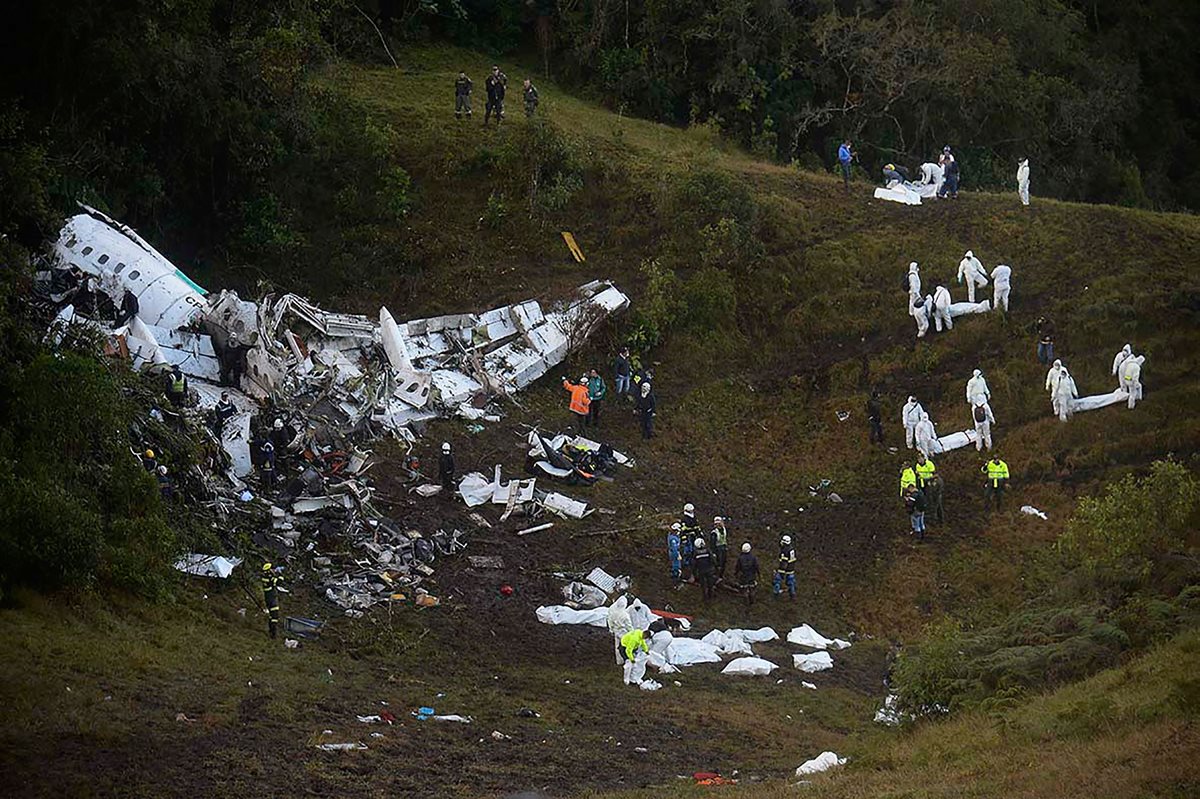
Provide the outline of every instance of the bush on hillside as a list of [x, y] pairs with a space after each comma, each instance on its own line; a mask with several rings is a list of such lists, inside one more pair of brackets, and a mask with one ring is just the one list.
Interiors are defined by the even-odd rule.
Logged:
[[1155, 462], [1145, 477], [1129, 476], [1106, 487], [1101, 496], [1082, 499], [1057, 545], [1072, 566], [1077, 564], [1103, 589], [1116, 584], [1130, 581], [1143, 582], [1149, 577], [1155, 561], [1165, 554], [1186, 549], [1189, 521], [1200, 503], [1200, 485], [1186, 467], [1173, 460]]

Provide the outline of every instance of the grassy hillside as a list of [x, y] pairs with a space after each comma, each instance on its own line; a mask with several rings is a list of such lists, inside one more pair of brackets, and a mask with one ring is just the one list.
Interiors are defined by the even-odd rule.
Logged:
[[[26, 600], [0, 612], [2, 770], [16, 795], [86, 794], [243, 796], [254, 790], [336, 795], [475, 796], [543, 786], [558, 794], [672, 783], [674, 775], [712, 768], [777, 779], [825, 748], [857, 758], [837, 796], [885, 795], [930, 769], [928, 795], [1059, 795], [1071, 757], [1100, 758], [1119, 740], [1163, 752], [1122, 772], [1119, 795], [1172, 794], [1160, 776], [1195, 749], [1194, 701], [1180, 674], [1197, 657], [1195, 636], [1180, 639], [1090, 684], [1140, 686], [1108, 704], [1088, 704], [1088, 683], [1003, 715], [993, 728], [973, 714], [894, 741], [871, 724], [893, 642], [913, 642], [929, 622], [951, 615], [969, 630], [1000, 622], [1066, 589], [1054, 543], [1079, 498], [1172, 452], [1193, 470], [1199, 448], [1200, 279], [1192, 267], [1200, 239], [1197, 219], [1038, 200], [1025, 210], [1014, 195], [973, 194], [912, 209], [873, 200], [865, 179], [847, 196], [834, 177], [758, 161], [727, 148], [707, 130], [680, 130], [617, 116], [539, 81], [542, 121], [527, 123], [514, 88], [524, 73], [511, 63], [509, 118], [499, 129], [481, 127], [484, 56], [441, 48], [405, 52], [398, 70], [337, 66], [308, 89], [344, 110], [319, 159], [299, 156], [272, 178], [307, 257], [270, 271], [213, 260], [199, 267], [202, 283], [251, 289], [261, 277], [337, 307], [374, 313], [381, 302], [405, 318], [557, 293], [594, 277], [612, 277], [633, 296], [633, 310], [563, 369], [606, 364], [618, 343], [633, 339], [656, 370], [660, 436], [647, 446], [617, 402], [609, 404], [602, 437], [638, 456], [638, 469], [576, 494], [615, 512], [518, 540], [511, 524], [478, 536], [472, 551], [505, 557], [500, 573], [472, 571], [462, 560], [438, 567], [441, 609], [345, 621], [306, 589], [300, 568], [284, 611], [333, 618], [327, 639], [292, 653], [269, 646], [251, 601], [238, 586], [187, 585], [174, 605], [146, 606], [93, 596]], [[691, 669], [657, 695], [621, 690], [604, 633], [539, 626], [532, 610], [557, 598], [556, 570], [593, 566], [630, 572], [648, 603], [697, 614], [699, 627], [813, 624], [827, 635], [863, 637], [806, 690], [799, 673], [734, 683], [710, 670]], [[897, 453], [868, 446], [862, 406], [870, 386], [884, 391], [888, 444], [901, 443], [900, 406], [914, 392], [945, 433], [968, 424], [963, 385], [976, 366], [986, 371], [998, 420], [994, 437], [1015, 478], [1005, 510], [985, 512], [974, 449], [941, 457], [949, 520], [916, 547], [896, 496]], [[729, 594], [704, 607], [694, 587], [670, 591], [657, 521], [687, 502], [730, 517], [734, 541], [751, 540], [768, 568], [778, 534], [793, 534], [801, 561], [799, 601], [744, 606]], [[910, 260], [921, 262], [926, 285], [950, 284], [965, 249], [1014, 267], [1012, 314], [962, 318], [953, 332], [915, 342], [900, 280]], [[1109, 391], [1111, 357], [1127, 340], [1146, 356], [1144, 404], [1082, 414], [1065, 426], [1051, 417], [1034, 351], [1033, 323], [1050, 314], [1059, 327], [1059, 350], [1085, 395]], [[463, 469], [520, 471], [523, 425], [566, 426], [565, 395], [549, 380], [519, 398], [504, 421], [474, 436], [459, 422], [435, 423], [417, 451], [429, 464], [440, 440], [453, 440]], [[361, 184], [347, 149], [372, 141], [412, 178], [402, 219], [386, 224], [355, 217]], [[408, 497], [385, 463], [375, 471], [396, 515], [415, 526], [470, 525], [458, 508]], [[476, 716], [471, 727], [409, 721], [374, 740], [353, 715], [377, 711], [385, 701], [402, 713], [422, 704]], [[476, 115], [470, 122], [453, 119], [451, 86], [459, 68], [476, 77]], [[1055, 779], [999, 766], [1005, 751], [1024, 764], [1041, 746], [1052, 750]], [[323, 730], [372, 745], [367, 753], [331, 754], [314, 750]], [[589, 259], [576, 266], [558, 234], [573, 230]], [[811, 497], [807, 487], [828, 478], [844, 504]], [[1059, 712], [1083, 720], [1070, 729], [1045, 722]], [[1171, 596], [1196, 576], [1185, 560]], [[1017, 511], [1024, 502], [1048, 512], [1048, 522]], [[642, 525], [643, 529], [591, 538], [579, 534]], [[518, 718], [521, 707], [536, 707], [541, 719]], [[517, 589], [507, 600], [495, 591], [503, 581]], [[787, 647], [762, 649], [785, 664]], [[169, 256], [180, 242], [154, 242]]]

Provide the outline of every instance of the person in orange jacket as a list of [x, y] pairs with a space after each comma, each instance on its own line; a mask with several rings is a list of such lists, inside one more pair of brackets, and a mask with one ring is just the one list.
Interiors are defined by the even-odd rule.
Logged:
[[590, 403], [588, 383], [588, 375], [584, 374], [579, 383], [573, 383], [567, 378], [563, 378], [563, 386], [570, 394], [569, 410], [573, 415], [578, 432], [582, 434], [586, 425], [590, 408]]

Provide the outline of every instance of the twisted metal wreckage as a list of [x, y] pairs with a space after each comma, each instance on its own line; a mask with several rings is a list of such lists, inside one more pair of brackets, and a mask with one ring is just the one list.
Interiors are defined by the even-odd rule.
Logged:
[[[227, 390], [237, 412], [220, 427], [220, 444], [229, 460], [205, 479], [219, 516], [256, 506], [271, 530], [255, 538], [283, 558], [302, 549], [311, 553], [327, 598], [354, 614], [405, 589], [416, 590], [435, 556], [454, 554], [466, 546], [458, 530], [424, 535], [385, 517], [372, 503], [372, 490], [364, 476], [370, 465], [368, 443], [384, 433], [412, 444], [422, 423], [444, 416], [497, 421], [496, 399], [521, 390], [560, 362], [606, 318], [628, 306], [628, 297], [606, 280], [580, 285], [575, 296], [547, 311], [534, 299], [476, 314], [463, 313], [399, 322], [383, 307], [378, 318], [329, 312], [294, 294], [268, 295], [258, 302], [243, 300], [234, 291], [206, 292], [130, 228], [83, 205], [82, 212], [68, 219], [54, 245], [48, 269], [39, 274], [39, 292], [58, 308], [50, 335], [60, 339], [74, 326], [84, 326], [103, 336], [111, 353], [129, 358], [136, 369], [165, 372], [176, 365], [188, 378], [198, 408], [183, 413], [207, 417]], [[302, 454], [304, 463], [274, 502], [253, 498], [243, 480], [254, 472], [253, 431], [285, 418], [290, 452]], [[347, 541], [355, 551], [340, 565], [320, 555], [319, 544], [342, 550]], [[127, 293], [136, 298], [137, 313], [123, 320], [120, 308], [131, 306]]]

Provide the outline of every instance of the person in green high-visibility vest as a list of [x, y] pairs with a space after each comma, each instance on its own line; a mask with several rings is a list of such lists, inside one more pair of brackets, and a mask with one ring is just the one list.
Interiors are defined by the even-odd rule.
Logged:
[[188, 389], [188, 381], [181, 371], [178, 365], [175, 365], [167, 375], [166, 380], [166, 393], [169, 400], [175, 408], [180, 408], [184, 406], [186, 401]]
[[985, 489], [993, 507], [997, 510], [1001, 507], [1002, 496], [1005, 490], [1009, 477], [1009, 467], [998, 455], [994, 455], [991, 459], [985, 463], [981, 469], [986, 475], [986, 485]]

